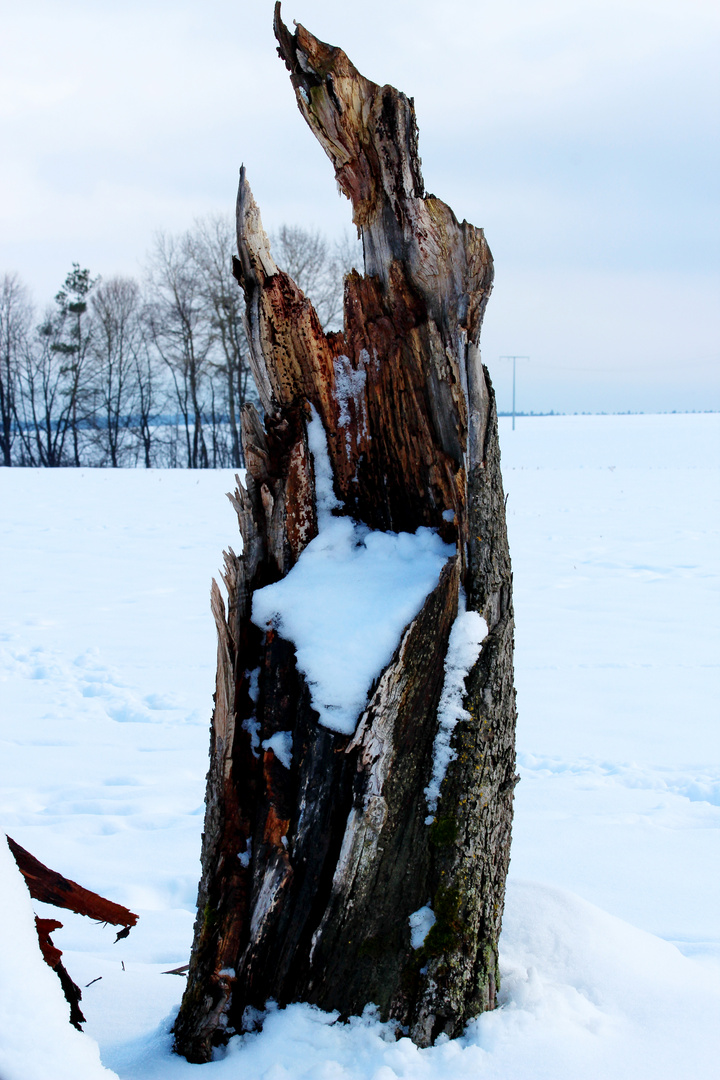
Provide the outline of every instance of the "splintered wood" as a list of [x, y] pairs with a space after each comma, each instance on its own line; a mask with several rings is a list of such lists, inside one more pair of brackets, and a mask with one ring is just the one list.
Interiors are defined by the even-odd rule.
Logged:
[[[246, 406], [242, 424], [247, 476], [232, 495], [243, 543], [242, 555], [225, 554], [226, 611], [218, 586], [213, 586], [212, 607], [218, 629], [218, 664], [197, 917], [187, 988], [175, 1027], [176, 1049], [194, 1063], [211, 1060], [213, 1047], [241, 1029], [246, 1008], [303, 1000], [348, 1016], [372, 1002], [420, 1045], [428, 1045], [442, 1032], [456, 1037], [471, 1017], [495, 1005], [498, 983], [497, 952], [509, 855], [514, 769], [513, 611], [494, 395], [479, 353], [480, 326], [492, 283], [492, 260], [482, 230], [457, 219], [449, 207], [423, 190], [413, 101], [390, 86], [378, 86], [359, 74], [343, 51], [319, 41], [300, 25], [291, 35], [276, 6], [275, 32], [302, 114], [330, 158], [364, 244], [364, 269], [345, 278], [344, 332], [324, 334], [312, 304], [274, 261], [245, 172], [241, 170], [237, 209], [238, 254], [233, 269], [245, 296], [253, 372], [265, 416]], [[308, 422], [315, 413], [322, 421], [340, 512], [376, 530], [413, 532], [421, 526], [433, 527], [456, 550], [371, 691], [353, 737], [322, 727], [290, 642], [251, 621], [253, 593], [288, 574], [318, 531], [314, 465], [308, 442]], [[489, 632], [465, 682], [464, 717], [453, 730], [451, 760], [434, 814], [429, 814], [425, 790], [431, 778], [448, 642], [462, 594], [468, 609], [484, 616]], [[420, 946], [413, 949], [409, 917], [429, 904], [436, 919]], [[267, 742], [280, 732], [292, 734], [292, 767], [282, 764]]]

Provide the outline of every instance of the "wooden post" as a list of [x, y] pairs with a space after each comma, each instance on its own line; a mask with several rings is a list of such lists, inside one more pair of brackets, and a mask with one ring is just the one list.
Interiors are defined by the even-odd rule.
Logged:
[[[365, 80], [342, 51], [319, 41], [300, 25], [290, 35], [277, 4], [274, 28], [301, 112], [333, 163], [339, 187], [350, 200], [364, 247], [364, 275], [354, 271], [345, 280], [345, 332], [324, 334], [311, 304], [275, 263], [243, 168], [238, 192], [236, 277], [244, 290], [254, 375], [266, 418], [246, 406], [241, 423], [248, 476], [234, 494], [244, 553], [224, 555], [228, 610], [214, 582], [211, 602], [218, 629], [218, 667], [197, 920], [186, 993], [175, 1026], [175, 1048], [193, 1062], [209, 1061], [214, 1046], [241, 1029], [246, 1008], [301, 1000], [354, 1015], [372, 1001], [383, 1018], [395, 1018], [419, 1046], [429, 1045], [442, 1031], [456, 1037], [471, 1017], [496, 1005], [497, 954], [509, 853], [514, 767], [513, 612], [494, 394], [479, 352], [480, 326], [492, 283], [492, 260], [482, 230], [456, 219], [450, 207], [423, 190], [413, 101], [393, 88]], [[307, 427], [313, 414], [322, 421], [340, 512], [375, 530], [435, 529], [455, 549], [420, 611], [399, 637], [394, 657], [371, 689], [354, 735], [339, 734], [320, 724], [291, 642], [252, 624], [253, 592], [287, 575], [318, 531], [314, 464]], [[452, 731], [440, 703], [448, 691], [445, 663], [451, 632], [465, 609], [483, 616], [488, 629], [461, 690]], [[451, 758], [435, 799], [429, 796], [441, 717]], [[279, 732], [292, 732], [292, 767], [286, 768], [266, 742]], [[411, 918], [433, 924], [425, 936], [411, 933]]]

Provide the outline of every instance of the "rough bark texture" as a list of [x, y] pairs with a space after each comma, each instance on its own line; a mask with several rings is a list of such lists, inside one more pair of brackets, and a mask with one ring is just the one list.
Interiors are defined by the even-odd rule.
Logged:
[[[458, 221], [448, 206], [423, 191], [413, 101], [390, 86], [379, 87], [360, 75], [342, 51], [320, 42], [300, 25], [291, 36], [276, 7], [275, 31], [300, 110], [330, 158], [363, 240], [365, 267], [345, 279], [345, 332], [325, 335], [310, 302], [275, 264], [243, 168], [238, 195], [236, 276], [245, 293], [253, 370], [266, 418], [246, 406], [242, 424], [247, 476], [231, 497], [238, 514], [244, 554], [224, 556], [228, 609], [213, 582], [212, 606], [218, 630], [218, 667], [198, 910], [187, 988], [175, 1027], [176, 1049], [193, 1062], [209, 1061], [213, 1046], [242, 1028], [245, 1008], [303, 1000], [350, 1015], [372, 1002], [426, 1046], [442, 1032], [458, 1036], [470, 1017], [494, 1006], [498, 982], [497, 954], [509, 853], [514, 767], [513, 612], [494, 395], [478, 349], [481, 321], [492, 283], [492, 260], [482, 230]], [[353, 738], [320, 727], [290, 643], [250, 622], [253, 591], [287, 574], [317, 531], [313, 463], [306, 432], [312, 405], [323, 422], [341, 511], [375, 529], [407, 531], [430, 525], [457, 548], [419, 614], [404, 631], [391, 662], [373, 688]], [[483, 613], [490, 631], [466, 683], [469, 718], [454, 728], [452, 760], [431, 825], [424, 791], [431, 777], [445, 654], [462, 587], [470, 609]], [[288, 770], [251, 736], [257, 722], [261, 742], [278, 730], [293, 732], [293, 766]], [[421, 949], [412, 949], [408, 916], [429, 901], [437, 918]]]

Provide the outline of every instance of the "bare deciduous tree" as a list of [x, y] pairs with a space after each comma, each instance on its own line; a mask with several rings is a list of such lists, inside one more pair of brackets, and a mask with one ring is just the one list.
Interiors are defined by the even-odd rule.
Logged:
[[71, 421], [71, 401], [65, 394], [65, 374], [63, 357], [52, 347], [57, 343], [56, 312], [47, 308], [43, 321], [36, 327], [23, 352], [19, 368], [18, 395], [16, 402], [16, 413], [18, 420], [18, 432], [22, 447], [21, 464], [50, 467], [57, 467], [67, 464], [65, 447]]
[[175, 398], [184, 426], [188, 468], [206, 468], [210, 465], [204, 430], [206, 384], [208, 379], [208, 362], [213, 336], [202, 287], [194, 264], [191, 237], [187, 234], [177, 238], [159, 232], [150, 259], [148, 283], [152, 294], [148, 310], [148, 322], [153, 342], [171, 377]]
[[[156, 464], [154, 456], [157, 442], [157, 421], [161, 406], [161, 402], [165, 400], [166, 394], [156, 355], [150, 346], [148, 333], [143, 333], [140, 349], [133, 356], [135, 399], [132, 433], [135, 439], [144, 467], [149, 468]], [[146, 329], [146, 313], [144, 309], [143, 314], [143, 328]]]
[[351, 240], [347, 234], [340, 240], [332, 245], [320, 231], [284, 224], [270, 238], [273, 255], [279, 267], [291, 277], [302, 291], [312, 302], [324, 331], [341, 329], [343, 317], [343, 284], [345, 275], [358, 265], [362, 266], [362, 252], [358, 243]]
[[32, 310], [26, 289], [16, 274], [5, 274], [0, 285], [0, 450], [2, 454], [2, 465], [12, 466], [12, 450], [18, 431], [18, 419], [17, 412], [19, 389], [20, 369], [23, 355], [26, 350], [32, 319]]
[[137, 361], [143, 347], [142, 302], [140, 288], [132, 278], [115, 277], [102, 284], [92, 297], [90, 306], [94, 324], [89, 375], [93, 426], [96, 444], [101, 452], [101, 463], [107, 460], [112, 467], [119, 467], [124, 452], [130, 447], [131, 432], [138, 403], [139, 386]]
[[[235, 244], [234, 223], [227, 217], [218, 215], [196, 221], [194, 228], [187, 238], [214, 336], [211, 364], [214, 386], [217, 380], [217, 393], [213, 396], [212, 413], [215, 418], [219, 407], [224, 424], [213, 423], [215, 457], [220, 458], [218, 463], [238, 467], [243, 464], [239, 422], [241, 407], [254, 396], [249, 364], [249, 353], [244, 324], [244, 299], [232, 274], [232, 255]], [[227, 427], [229, 434], [228, 454], [224, 454], [218, 443], [217, 431], [220, 426]]]

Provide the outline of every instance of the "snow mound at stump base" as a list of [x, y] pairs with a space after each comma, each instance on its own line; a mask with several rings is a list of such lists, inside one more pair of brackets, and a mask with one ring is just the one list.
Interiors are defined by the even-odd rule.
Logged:
[[374, 1006], [343, 1024], [336, 1015], [302, 1003], [279, 1009], [271, 1003], [260, 1032], [234, 1037], [208, 1066], [191, 1066], [171, 1053], [170, 1020], [149, 1039], [108, 1058], [123, 1080], [178, 1080], [186, 1076], [222, 1080], [362, 1080], [579, 1080], [606, 1080], [609, 1076], [637, 1080], [711, 1080], [716, 1074], [720, 1035], [711, 1019], [720, 1007], [720, 970], [684, 957], [674, 946], [608, 914], [571, 893], [530, 882], [509, 881], [502, 943], [500, 1008], [474, 1019], [461, 1039], [440, 1038], [434, 1047], [419, 1050], [406, 1036], [398, 1038], [394, 1024], [379, 1022]]

